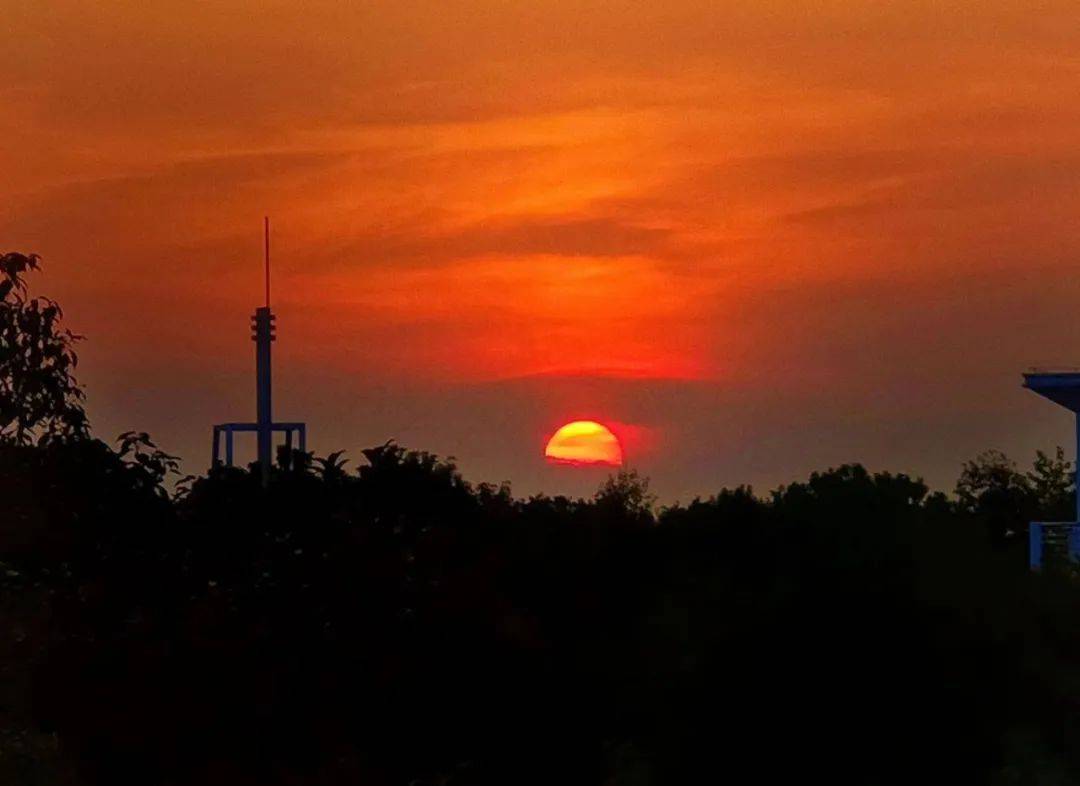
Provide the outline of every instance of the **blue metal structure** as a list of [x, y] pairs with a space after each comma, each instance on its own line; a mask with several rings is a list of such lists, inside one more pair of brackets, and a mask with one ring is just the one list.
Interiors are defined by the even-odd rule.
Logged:
[[[1063, 546], [1069, 560], [1080, 564], [1080, 487], [1078, 487], [1075, 521], [1069, 522], [1033, 522], [1029, 524], [1029, 565], [1034, 570], [1040, 570], [1045, 563], [1046, 545]], [[1024, 374], [1024, 386], [1074, 413], [1078, 463], [1080, 466], [1080, 371], [1036, 370]]]
[[1047, 552], [1065, 554], [1070, 563], [1080, 563], [1080, 522], [1030, 522], [1029, 527], [1029, 565], [1032, 570], [1041, 570], [1046, 563]]
[[[231, 467], [234, 462], [234, 442], [233, 435], [237, 432], [258, 432], [261, 424], [255, 423], [234, 422], [213, 425], [213, 440], [212, 461], [213, 465], [221, 464], [221, 436], [225, 437], [225, 451], [224, 464]], [[278, 432], [285, 432], [285, 444], [287, 448], [292, 449], [294, 433], [298, 438], [297, 448], [302, 452], [306, 452], [306, 424], [301, 422], [279, 422], [270, 424], [269, 433]]]
[[276, 339], [274, 322], [276, 318], [270, 309], [269, 222], [267, 217], [264, 221], [265, 262], [265, 305], [256, 309], [252, 319], [253, 340], [256, 346], [256, 423], [237, 422], [218, 424], [213, 427], [212, 466], [220, 465], [221, 434], [225, 434], [225, 466], [233, 466], [234, 445], [233, 436], [235, 432], [256, 432], [258, 461], [263, 486], [268, 486], [273, 459], [273, 432], [284, 432], [286, 436], [286, 447], [291, 451], [294, 432], [299, 435], [299, 451], [306, 452], [306, 424], [298, 422], [274, 423], [272, 416], [272, 389], [271, 352], [272, 342]]
[[253, 339], [256, 345], [256, 384], [258, 457], [264, 486], [268, 483], [272, 456], [272, 394], [271, 347], [274, 340], [274, 317], [268, 306], [256, 309], [253, 319]]

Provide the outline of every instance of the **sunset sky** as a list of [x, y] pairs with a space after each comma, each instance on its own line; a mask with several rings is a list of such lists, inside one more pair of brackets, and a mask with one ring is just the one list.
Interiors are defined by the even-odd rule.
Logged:
[[746, 482], [762, 491], [841, 461], [918, 474], [950, 489], [964, 459], [993, 446], [1027, 462], [1036, 447], [1072, 446], [1070, 416], [1020, 388], [1020, 372], [1030, 365], [1080, 365], [1080, 3], [1062, 2], [610, 1], [148, 2], [5, 0], [5, 54], [0, 65], [0, 250], [41, 253], [44, 267], [32, 288], [61, 300], [70, 327], [87, 336], [79, 366], [96, 432], [106, 438], [133, 427], [149, 431], [194, 473], [208, 465], [211, 423], [254, 417], [250, 312], [260, 303], [262, 216], [273, 226], [276, 419], [306, 420], [316, 452], [358, 449], [390, 440], [455, 456], [470, 480], [512, 481], [516, 493], [589, 491], [605, 473], [543, 463], [545, 440], [567, 420], [598, 419], [621, 437], [627, 458], [668, 502]]

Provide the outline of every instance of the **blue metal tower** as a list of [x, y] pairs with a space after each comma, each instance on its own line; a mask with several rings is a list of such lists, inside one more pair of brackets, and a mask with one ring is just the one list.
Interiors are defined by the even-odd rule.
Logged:
[[[1071, 522], [1031, 522], [1029, 526], [1029, 561], [1032, 569], [1039, 570], [1043, 567], [1046, 545], [1062, 546], [1073, 563], [1080, 562], [1080, 487], [1078, 485], [1075, 520]], [[1024, 386], [1074, 413], [1076, 420], [1075, 430], [1077, 446], [1077, 464], [1080, 468], [1080, 371], [1039, 371], [1024, 373]]]
[[272, 391], [271, 352], [272, 342], [276, 339], [274, 322], [276, 318], [270, 308], [269, 220], [264, 218], [265, 305], [256, 309], [252, 318], [253, 340], [256, 345], [256, 423], [224, 423], [213, 426], [212, 466], [220, 465], [220, 452], [221, 434], [225, 434], [225, 466], [233, 466], [233, 434], [238, 431], [255, 431], [257, 436], [257, 452], [262, 484], [265, 488], [269, 483], [273, 457], [273, 432], [284, 432], [286, 436], [286, 448], [291, 452], [294, 431], [298, 435], [300, 452], [306, 451], [306, 424], [299, 422], [272, 422]]

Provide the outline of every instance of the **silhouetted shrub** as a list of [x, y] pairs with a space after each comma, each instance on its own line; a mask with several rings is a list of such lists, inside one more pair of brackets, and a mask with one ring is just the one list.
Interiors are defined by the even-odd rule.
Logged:
[[1080, 780], [1080, 596], [1074, 578], [1026, 571], [1023, 532], [1027, 518], [1060, 513], [1072, 491], [1072, 471], [1059, 452], [1023, 475], [1003, 455], [984, 455], [964, 468], [955, 503], [914, 478], [842, 465], [761, 497], [744, 487], [657, 511], [646, 482], [634, 473], [617, 474], [589, 500], [542, 496], [515, 500], [508, 487], [467, 483], [452, 462], [390, 443], [364, 451], [361, 465], [351, 470], [341, 456], [280, 455], [268, 489], [248, 470], [218, 467], [167, 492], [176, 461], [138, 431], [121, 435], [116, 451], [82, 429], [73, 387], [23, 418], [0, 446], [0, 782], [89, 786], [268, 786], [300, 784], [477, 785], [764, 783], [814, 779], [840, 784], [1061, 784]]

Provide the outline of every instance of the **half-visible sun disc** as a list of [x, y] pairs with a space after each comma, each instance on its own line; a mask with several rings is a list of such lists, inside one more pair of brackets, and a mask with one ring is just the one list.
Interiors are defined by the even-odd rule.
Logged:
[[600, 465], [621, 466], [623, 462], [622, 448], [617, 438], [608, 428], [594, 421], [575, 421], [560, 427], [549, 440], [545, 449], [545, 456], [550, 462], [578, 465]]

